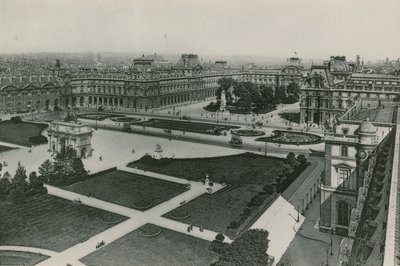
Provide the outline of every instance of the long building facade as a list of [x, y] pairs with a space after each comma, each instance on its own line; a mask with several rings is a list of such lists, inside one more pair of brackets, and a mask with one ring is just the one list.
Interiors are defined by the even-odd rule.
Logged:
[[42, 109], [51, 110], [68, 107], [77, 108], [100, 108], [106, 110], [120, 110], [143, 111], [203, 100], [214, 97], [219, 86], [218, 81], [222, 78], [226, 77], [241, 81], [248, 81], [260, 85], [271, 86], [274, 90], [280, 86], [286, 86], [291, 82], [295, 82], [300, 85], [303, 81], [304, 71], [300, 66], [298, 58], [292, 58], [286, 66], [280, 69], [253, 68], [247, 69], [240, 67], [228, 67], [226, 61], [218, 61], [212, 66], [203, 67], [197, 55], [191, 54], [183, 54], [177, 64], [173, 65], [155, 61], [154, 58], [143, 57], [135, 59], [127, 70], [110, 72], [85, 70], [76, 73], [65, 75], [60, 75], [60, 62], [57, 63], [56, 68], [47, 78], [32, 76], [18, 76], [6, 75], [0, 76], [0, 111], [7, 112]]

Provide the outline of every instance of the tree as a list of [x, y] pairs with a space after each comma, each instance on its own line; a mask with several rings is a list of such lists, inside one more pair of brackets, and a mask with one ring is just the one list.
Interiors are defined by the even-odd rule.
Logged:
[[18, 161], [18, 165], [16, 171], [16, 172], [12, 180], [12, 187], [20, 190], [24, 193], [27, 192], [28, 188], [28, 184], [27, 179], [26, 170]]
[[275, 103], [285, 103], [286, 101], [286, 88], [283, 86], [278, 86], [280, 87], [276, 88], [275, 95]]
[[29, 185], [30, 189], [29, 191], [29, 195], [44, 194], [48, 191], [47, 190], [43, 185], [43, 181], [42, 177], [38, 177], [36, 172], [31, 172], [29, 175]]
[[0, 179], [0, 194], [5, 195], [7, 195], [9, 192], [12, 186], [10, 179], [10, 176], [8, 172], [6, 172]]
[[65, 147], [67, 148], [64, 148], [56, 155], [54, 163], [54, 169], [57, 176], [57, 179], [62, 179], [64, 178], [75, 174], [75, 170], [74, 170], [72, 165], [73, 161], [76, 157], [76, 152], [73, 148], [69, 147]]
[[263, 191], [270, 195], [274, 193], [275, 190], [273, 185], [267, 184], [267, 185], [263, 187]]
[[87, 177], [87, 172], [84, 167], [84, 165], [81, 158], [74, 158], [72, 162], [72, 167], [74, 170], [74, 177], [75, 175], [77, 179], [85, 179], [83, 178]]
[[39, 174], [43, 181], [44, 182], [49, 182], [49, 181], [54, 179], [56, 175], [55, 176], [55, 171], [53, 163], [49, 160], [46, 160], [39, 168]]
[[295, 167], [299, 164], [298, 163], [296, 160], [296, 156], [293, 152], [289, 152], [287, 156], [287, 158], [288, 162], [291, 167]]
[[223, 242], [225, 238], [226, 237], [222, 234], [220, 233], [216, 235], [215, 239], [220, 242]]
[[229, 246], [227, 248], [221, 249], [221, 255], [219, 261], [215, 264], [219, 266], [226, 265], [265, 265], [269, 262], [269, 258], [267, 253], [269, 240], [268, 239], [268, 232], [264, 230], [258, 229], [246, 230], [242, 235], [241, 235]]
[[307, 160], [305, 156], [301, 154], [297, 156], [297, 160], [300, 164], [301, 165], [303, 166], [307, 164]]

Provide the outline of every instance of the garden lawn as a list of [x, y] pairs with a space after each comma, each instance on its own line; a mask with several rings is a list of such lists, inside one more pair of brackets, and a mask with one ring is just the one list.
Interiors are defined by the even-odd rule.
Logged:
[[[221, 233], [227, 233], [227, 227], [232, 221], [236, 220], [246, 207], [252, 197], [262, 190], [262, 186], [254, 185], [242, 185], [216, 195], [209, 195], [205, 194], [174, 210], [180, 209], [186, 211], [191, 217], [178, 221], [197, 226], [203, 225], [205, 229], [207, 229]], [[163, 216], [171, 219], [168, 213]]]
[[29, 141], [29, 138], [35, 136], [40, 136], [43, 129], [47, 128], [47, 124], [40, 124], [25, 122], [18, 123], [14, 123], [9, 120], [0, 122], [0, 141], [6, 142], [29, 147], [34, 144]]
[[140, 125], [152, 127], [173, 130], [182, 131], [193, 132], [197, 133], [210, 134], [210, 131], [214, 131], [214, 129], [221, 129], [225, 130], [236, 129], [240, 127], [220, 124], [203, 123], [195, 122], [191, 122], [184, 120], [178, 120], [156, 119], [149, 119], [148, 121], [144, 122], [137, 123], [137, 125]]
[[[230, 187], [213, 195], [203, 195], [178, 208], [189, 213], [190, 217], [181, 221], [187, 223], [192, 223], [197, 226], [203, 225], [207, 229], [213, 230], [219, 232], [227, 233], [227, 226], [233, 221], [237, 221], [252, 198], [262, 191], [264, 186], [270, 184], [274, 184], [282, 170], [289, 167], [285, 159], [264, 156], [251, 153], [245, 153], [236, 155], [208, 158], [182, 159], [172, 159], [166, 158], [159, 160], [152, 159], [150, 156], [146, 156], [137, 161], [130, 163], [128, 166], [150, 171], [192, 180], [204, 179], [206, 172], [212, 182], [224, 182], [231, 185]], [[263, 211], [263, 207], [253, 209], [250, 215], [252, 218], [258, 215], [260, 211]], [[274, 198], [274, 195], [267, 195], [265, 204], [269, 204]], [[170, 218], [169, 213], [164, 216]]]
[[65, 189], [85, 195], [90, 195], [99, 199], [121, 205], [132, 208], [136, 208], [140, 210], [145, 210], [170, 199], [186, 191], [185, 185], [170, 182], [149, 177], [116, 170], [113, 171], [102, 173], [86, 180], [67, 187]]
[[210, 242], [166, 229], [162, 228], [162, 233], [155, 237], [143, 237], [139, 235], [137, 230], [126, 235], [120, 239], [96, 251], [81, 259], [83, 263], [89, 266], [107, 266], [111, 265], [115, 266], [136, 265], [147, 266], [170, 265], [180, 265], [184, 266], [197, 265], [201, 266], [208, 265], [218, 260], [219, 255], [207, 249], [209, 248]]
[[[100, 219], [109, 212], [86, 206], [52, 196], [46, 194], [26, 199], [26, 202], [21, 204], [12, 204], [7, 201], [0, 201], [0, 245], [18, 245], [35, 247], [47, 249], [59, 252], [79, 243], [83, 240], [99, 233], [114, 225], [101, 223]], [[125, 220], [125, 217], [119, 216], [121, 220]]]
[[149, 156], [145, 156], [138, 160], [128, 164], [129, 167], [136, 168], [149, 171], [182, 178], [190, 180], [198, 180], [204, 178], [207, 172], [211, 181], [218, 182], [224, 182], [230, 184], [247, 184], [264, 185], [274, 183], [276, 179], [283, 169], [289, 167], [285, 159], [248, 153], [244, 153], [236, 155], [204, 158], [184, 159], [164, 158], [159, 160], [153, 159]]
[[32, 266], [48, 258], [48, 256], [43, 255], [35, 253], [24, 252], [14, 251], [2, 251], [4, 250], [0, 251], [0, 265], [17, 265]]

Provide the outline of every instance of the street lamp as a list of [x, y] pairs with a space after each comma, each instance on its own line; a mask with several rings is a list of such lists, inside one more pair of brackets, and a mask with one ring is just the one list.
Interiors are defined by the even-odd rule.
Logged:
[[265, 139], [265, 156], [267, 156], [267, 141]]
[[332, 257], [333, 253], [333, 239], [332, 241], [333, 228], [331, 228], [330, 233], [330, 254]]

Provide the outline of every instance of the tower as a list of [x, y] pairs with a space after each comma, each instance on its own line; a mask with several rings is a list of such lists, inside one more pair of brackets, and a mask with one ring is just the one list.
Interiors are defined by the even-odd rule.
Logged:
[[321, 183], [321, 195], [320, 218], [319, 230], [329, 232], [345, 236], [349, 235], [348, 234], [351, 210], [356, 207], [359, 188], [362, 184], [366, 167], [364, 162], [375, 148], [376, 144], [376, 128], [370, 121], [364, 121], [359, 126], [352, 124], [337, 124], [335, 128], [335, 132], [326, 133], [325, 138], [325, 172], [323, 181]]
[[362, 186], [365, 171], [366, 167], [363, 163], [368, 157], [372, 152], [377, 144], [376, 139], [376, 127], [372, 123], [367, 120], [361, 124], [358, 131], [359, 141], [358, 145], [356, 147], [357, 151], [356, 155], [357, 173], [357, 181], [356, 186], [358, 191], [360, 186]]

